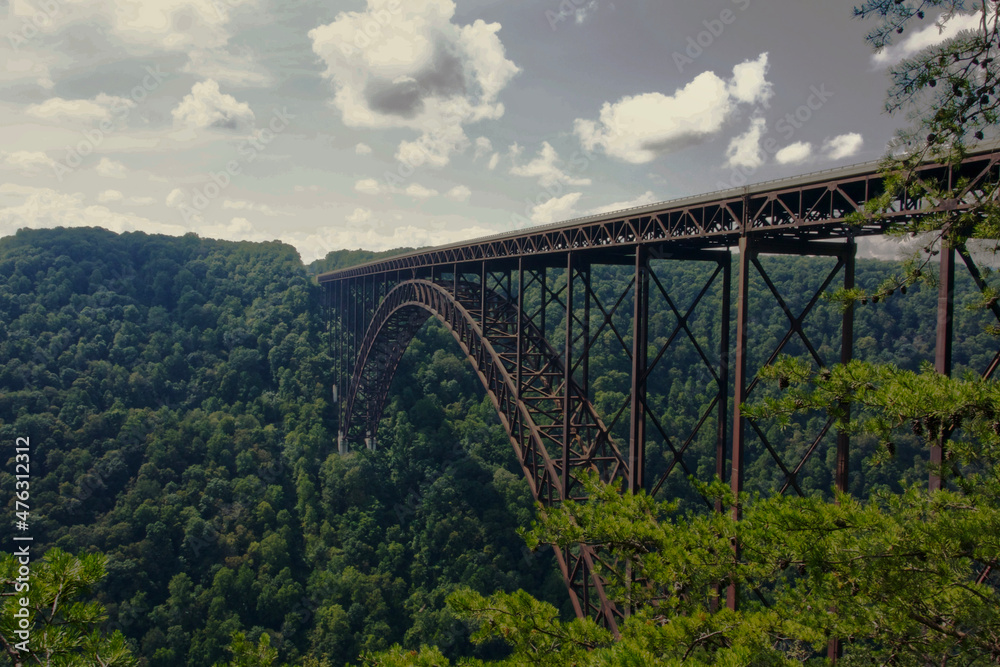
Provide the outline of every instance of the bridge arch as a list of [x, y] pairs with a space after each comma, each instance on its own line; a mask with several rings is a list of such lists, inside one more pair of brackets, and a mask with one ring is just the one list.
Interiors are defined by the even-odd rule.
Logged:
[[[401, 282], [388, 291], [375, 310], [359, 345], [356, 366], [344, 397], [345, 407], [341, 429], [351, 440], [374, 437], [388, 397], [388, 389], [405, 350], [428, 319], [435, 316], [448, 329], [475, 370], [508, 435], [534, 498], [546, 505], [575, 497], [570, 492], [579, 486], [577, 475], [584, 470], [598, 470], [605, 478], [614, 478], [626, 464], [586, 395], [570, 379], [567, 387], [561, 358], [530, 323], [520, 322], [522, 336], [517, 334], [516, 306], [499, 294], [473, 286], [444, 285], [427, 279], [412, 279]], [[598, 618], [616, 632], [619, 612], [606, 596], [601, 579], [594, 573], [595, 551], [588, 544], [575, 548], [555, 551], [576, 615]], [[576, 414], [572, 424], [554, 423], [535, 399], [546, 394], [560, 414]], [[517, 363], [532, 364], [541, 371], [533, 375], [534, 385], [524, 382], [516, 371]], [[547, 444], [574, 456], [552, 454]], [[575, 446], [562, 447], [572, 437]]]

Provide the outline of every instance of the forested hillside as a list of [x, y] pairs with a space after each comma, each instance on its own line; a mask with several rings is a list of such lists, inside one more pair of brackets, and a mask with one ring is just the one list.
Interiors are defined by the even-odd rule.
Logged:
[[347, 250], [331, 252], [324, 258], [316, 260], [307, 266], [307, 270], [310, 274], [315, 275], [365, 263], [371, 261], [412, 251], [415, 248], [398, 248], [392, 250], [379, 252], [362, 250]]
[[[503, 645], [471, 646], [467, 628], [445, 607], [444, 598], [461, 584], [483, 593], [522, 589], [565, 609], [565, 590], [548, 552], [530, 553], [514, 531], [531, 523], [533, 507], [508, 441], [478, 383], [448, 332], [431, 322], [407, 352], [394, 385], [376, 452], [336, 453], [335, 411], [328, 401], [333, 378], [317, 286], [309, 275], [376, 257], [362, 251], [336, 253], [306, 268], [291, 246], [105, 232], [98, 229], [23, 230], [0, 241], [0, 442], [30, 437], [32, 445], [32, 533], [37, 554], [55, 545], [71, 553], [107, 553], [108, 573], [95, 595], [109, 610], [108, 628], [121, 628], [143, 665], [209, 665], [225, 660], [233, 632], [243, 631], [252, 642], [266, 631], [281, 660], [296, 664], [352, 664], [363, 651], [435, 643], [448, 657], [502, 655]], [[924, 287], [857, 313], [857, 356], [913, 368], [933, 355], [935, 290]], [[666, 429], [686, 433], [709, 399], [710, 382], [690, 344], [666, 356], [654, 409]], [[593, 397], [600, 410], [611, 411], [628, 392], [628, 359], [615, 351], [605, 331], [592, 358]], [[764, 258], [772, 279], [797, 314], [830, 267], [810, 259]], [[859, 440], [852, 489], [856, 495], [926, 473], [914, 445], [901, 435], [894, 466], [862, 472], [860, 462], [874, 444]], [[761, 364], [787, 329], [787, 319], [759, 279], [754, 286], [751, 366]], [[981, 319], [959, 311], [956, 365], [982, 367], [995, 343], [983, 333]], [[839, 360], [839, 315], [834, 305], [822, 301], [805, 329], [814, 345], [831, 361]], [[700, 289], [700, 268], [676, 263], [658, 270], [673, 299], [685, 310]], [[713, 290], [690, 328], [706, 349], [716, 350], [713, 320], [720, 295]], [[790, 457], [802, 448], [815, 416], [784, 432], [775, 423], [762, 426]], [[690, 467], [700, 475], [713, 469], [711, 419], [690, 454]], [[828, 494], [832, 482], [825, 450], [803, 476], [805, 489]], [[676, 325], [666, 305], [658, 304], [651, 319], [650, 345], [662, 343]], [[0, 477], [0, 502], [9, 518], [13, 512], [13, 457], [6, 455]], [[747, 468], [748, 487], [772, 487], [775, 469], [761, 457]], [[595, 286], [610, 299], [626, 278], [614, 268], [595, 273]], [[858, 283], [877, 284], [892, 265], [859, 261]], [[695, 503], [695, 493], [681, 475], [663, 490]]]
[[[342, 458], [336, 454], [334, 414], [327, 401], [331, 379], [318, 292], [293, 248], [277, 243], [255, 244], [131, 234], [118, 235], [95, 229], [22, 231], [0, 241], [0, 440], [30, 437], [33, 446], [31, 530], [37, 555], [52, 545], [73, 553], [99, 551], [109, 555], [108, 574], [96, 593], [110, 612], [109, 627], [121, 628], [146, 665], [210, 665], [225, 658], [232, 632], [243, 629], [252, 640], [267, 630], [282, 659], [297, 663], [310, 654], [337, 665], [396, 642], [437, 642], [456, 655], [469, 646], [441, 602], [459, 582], [484, 590], [561, 590], [545, 557], [525, 558], [513, 529], [527, 522], [532, 510], [525, 483], [511, 471], [510, 446], [464, 365], [452, 352], [433, 352], [442, 333], [431, 329], [407, 359], [407, 371], [421, 390], [408, 400], [396, 399], [381, 451]], [[13, 453], [0, 473], [1, 505], [13, 513]]]

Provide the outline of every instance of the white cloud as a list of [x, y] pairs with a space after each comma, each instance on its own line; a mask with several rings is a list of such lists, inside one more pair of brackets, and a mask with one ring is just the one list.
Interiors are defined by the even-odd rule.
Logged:
[[[395, 215], [391, 222], [380, 223], [376, 214], [362, 224], [346, 224], [342, 221], [325, 227], [284, 228], [276, 232], [266, 228], [258, 228], [245, 217], [235, 217], [223, 220], [197, 219], [196, 224], [186, 225], [176, 210], [167, 212], [168, 222], [138, 215], [128, 211], [118, 213], [103, 205], [88, 205], [94, 195], [60, 192], [47, 188], [30, 187], [0, 182], [0, 236], [8, 236], [23, 227], [36, 228], [98, 226], [117, 232], [137, 231], [178, 236], [194, 231], [201, 237], [231, 240], [267, 241], [277, 238], [294, 246], [307, 263], [335, 249], [360, 247], [377, 250], [407, 246], [414, 247], [436, 245], [495, 234], [503, 229], [478, 224], [474, 221], [452, 218], [448, 223], [427, 225], [420, 222], [404, 224], [402, 215]], [[184, 199], [179, 189], [167, 196], [175, 206]], [[344, 219], [352, 214], [344, 210]]]
[[119, 233], [130, 231], [181, 235], [190, 230], [178, 225], [167, 224], [131, 214], [114, 212], [104, 206], [86, 204], [87, 197], [82, 193], [65, 193], [46, 188], [37, 188], [5, 183], [0, 185], [0, 200], [13, 203], [0, 209], [0, 236], [10, 235], [22, 227], [36, 228], [97, 226]]
[[648, 191], [633, 199], [609, 204], [597, 207], [587, 211], [586, 215], [598, 215], [655, 203], [659, 200], [652, 191]]
[[63, 123], [70, 122], [95, 123], [107, 120], [113, 120], [116, 116], [121, 118], [127, 115], [132, 108], [136, 106], [135, 102], [126, 98], [106, 95], [102, 93], [98, 95], [92, 100], [69, 100], [57, 97], [49, 99], [42, 103], [28, 106], [24, 111], [29, 115], [40, 119]]
[[233, 96], [221, 93], [218, 82], [211, 80], [195, 83], [191, 90], [172, 111], [175, 126], [198, 129], [213, 127], [233, 129], [245, 129], [253, 124], [254, 115], [248, 104], [239, 102]]
[[21, 200], [16, 204], [0, 209], [0, 236], [11, 234], [19, 227], [42, 228], [58, 226], [74, 227], [89, 226], [99, 226], [117, 233], [139, 231], [179, 236], [194, 230], [201, 236], [235, 241], [239, 240], [262, 241], [269, 240], [268, 235], [259, 231], [245, 218], [233, 218], [227, 223], [205, 222], [198, 215], [198, 224], [195, 230], [180, 224], [172, 224], [128, 213], [119, 213], [99, 205], [86, 205], [86, 198], [83, 193], [65, 193], [46, 188], [32, 188], [3, 183], [0, 187], [0, 200]]
[[154, 205], [157, 200], [152, 197], [131, 197], [128, 202], [135, 205], [144, 206]]
[[253, 52], [248, 47], [239, 47], [234, 54], [225, 48], [193, 49], [188, 52], [189, 61], [180, 71], [187, 73], [194, 74], [200, 78], [213, 80], [235, 87], [265, 87], [273, 84], [273, 77], [262, 69]]
[[889, 46], [872, 56], [873, 62], [876, 66], [882, 67], [894, 65], [928, 47], [937, 45], [957, 36], [960, 32], [979, 28], [982, 17], [981, 13], [972, 14], [956, 14], [946, 21], [942, 13], [934, 23], [909, 34], [898, 43]]
[[[0, 60], [0, 82], [9, 83], [31, 83], [47, 91], [54, 87], [54, 83], [51, 77], [51, 71], [60, 64], [61, 59], [59, 55], [49, 50], [37, 49], [29, 49], [21, 45], [17, 50], [4, 48], [4, 44], [0, 41], [0, 52], [4, 53]], [[10, 32], [7, 37], [17, 36], [15, 32]]]
[[927, 244], [929, 240], [925, 235], [888, 236], [871, 236], [858, 238], [857, 253], [857, 258], [899, 261], [912, 257], [919, 249]]
[[427, 188], [419, 184], [414, 183], [408, 186], [404, 191], [406, 195], [421, 199], [425, 199], [436, 196], [439, 194], [437, 190]]
[[200, 224], [196, 230], [199, 236], [232, 241], [250, 241], [259, 242], [269, 240], [273, 237], [258, 230], [248, 219], [240, 217], [234, 217], [227, 223], [218, 223]]
[[491, 157], [488, 164], [488, 168], [491, 172], [498, 166], [500, 158], [500, 153], [496, 151]]
[[[257, 0], [163, 0], [76, 0], [58, 3], [55, 11], [44, 11], [44, 4], [14, 0], [10, 4], [9, 11], [17, 26], [29, 21], [44, 35], [59, 37], [74, 30], [80, 31], [82, 26], [92, 27], [102, 39], [119, 48], [123, 47], [134, 55], [147, 55], [152, 51], [184, 51], [220, 47], [226, 43], [231, 35], [229, 23], [239, 10], [257, 4]], [[32, 20], [40, 14], [45, 20]]]
[[99, 203], [106, 203], [124, 200], [124, 194], [117, 190], [106, 190], [98, 194], [97, 199]]
[[794, 164], [802, 162], [808, 159], [812, 153], [812, 144], [800, 141], [789, 145], [779, 150], [775, 155], [775, 160], [780, 164]]
[[451, 154], [462, 152], [469, 143], [461, 124], [456, 123], [449, 126], [439, 126], [432, 132], [426, 132], [414, 141], [401, 140], [394, 157], [402, 163], [416, 167], [427, 165], [438, 168], [448, 165]]
[[547, 188], [557, 184], [564, 184], [576, 186], [584, 186], [592, 184], [590, 178], [574, 178], [562, 171], [556, 164], [559, 160], [557, 152], [548, 142], [544, 141], [537, 157], [526, 165], [520, 166], [516, 165], [511, 168], [510, 174], [529, 178], [537, 178], [540, 185]]
[[762, 118], [756, 118], [751, 121], [751, 127], [744, 133], [733, 138], [727, 148], [726, 155], [727, 159], [726, 166], [731, 167], [739, 167], [755, 169], [764, 163], [764, 154], [760, 144], [761, 139], [766, 130], [766, 121]]
[[486, 137], [480, 136], [475, 141], [475, 145], [474, 160], [478, 160], [479, 158], [491, 153], [494, 148], [490, 139]]
[[372, 148], [368, 145], [360, 141], [355, 147], [355, 151], [357, 155], [368, 155], [372, 153]]
[[463, 127], [477, 121], [500, 118], [505, 110], [497, 98], [519, 68], [506, 58], [504, 48], [497, 34], [501, 25], [478, 20], [464, 27], [453, 23], [456, 6], [454, 0], [366, 0], [365, 11], [340, 12], [334, 21], [308, 32], [314, 51], [326, 65], [324, 75], [332, 81], [335, 90], [332, 104], [348, 127], [405, 128], [419, 132], [418, 139], [401, 141], [396, 156], [413, 164], [446, 165], [453, 153], [464, 150], [470, 144]]
[[728, 90], [731, 96], [738, 102], [750, 104], [765, 104], [773, 95], [773, 88], [771, 83], [766, 80], [766, 76], [768, 68], [768, 55], [765, 51], [755, 60], [748, 60], [735, 66], [733, 70], [733, 77], [728, 84]]
[[465, 202], [469, 200], [472, 194], [470, 189], [463, 185], [459, 185], [450, 189], [445, 196], [457, 202]]
[[439, 195], [438, 191], [413, 182], [405, 188], [396, 187], [388, 183], [382, 183], [375, 179], [370, 178], [357, 181], [354, 186], [354, 190], [360, 193], [370, 195], [397, 194], [407, 195], [419, 199], [426, 199]]
[[577, 216], [574, 212], [575, 206], [581, 197], [582, 193], [577, 192], [568, 194], [558, 198], [554, 197], [541, 204], [534, 206], [531, 212], [531, 221], [540, 224], [549, 223], [569, 219]]
[[201, 47], [222, 45], [229, 39], [227, 25], [235, 9], [241, 6], [253, 4], [252, 0], [227, 0], [223, 3], [210, 0], [164, 0], [156, 3], [145, 0], [116, 0], [112, 2], [91, 0], [90, 5], [113, 6], [114, 16], [112, 23], [118, 36], [129, 42], [145, 45], [159, 45], [172, 49], [186, 49], [192, 46]]
[[15, 168], [20, 174], [28, 176], [35, 176], [40, 175], [43, 171], [53, 173], [57, 163], [43, 152], [39, 151], [17, 151], [9, 153], [0, 152], [0, 160], [5, 164]]
[[316, 229], [307, 234], [299, 233], [285, 234], [282, 239], [298, 248], [303, 260], [307, 262], [324, 256], [331, 250], [347, 248], [364, 248], [372, 250], [384, 250], [402, 247], [418, 247], [439, 245], [496, 234], [500, 230], [471, 224], [456, 228], [432, 228], [394, 223], [390, 225], [372, 224], [353, 226], [344, 224]]
[[224, 209], [239, 210], [244, 210], [258, 212], [268, 216], [286, 216], [291, 214], [275, 210], [265, 204], [261, 204], [244, 200], [233, 200], [225, 199], [222, 204]]
[[181, 188], [174, 188], [167, 196], [165, 200], [166, 207], [175, 208], [177, 207], [186, 200], [186, 196]]
[[103, 157], [96, 168], [97, 173], [102, 176], [111, 178], [122, 179], [127, 178], [127, 169], [123, 163]]
[[727, 82], [712, 72], [704, 72], [669, 96], [657, 92], [625, 97], [615, 103], [604, 103], [598, 121], [577, 119], [574, 125], [575, 132], [585, 150], [602, 149], [609, 155], [623, 161], [636, 164], [652, 162], [657, 156], [700, 143], [721, 130], [740, 104], [765, 104], [771, 95], [771, 85], [766, 80], [768, 53], [763, 53], [754, 61], [749, 60], [734, 67], [732, 78]]
[[372, 219], [372, 210], [358, 207], [351, 214], [346, 217], [346, 221], [352, 224], [357, 225], [367, 222]]
[[[46, 2], [26, 0], [11, 0], [2, 4], [7, 37], [0, 46], [0, 81], [30, 82], [47, 89], [54, 87], [53, 72], [68, 73], [93, 70], [97, 67], [111, 63], [126, 63], [136, 57], [142, 65], [168, 53], [173, 69], [237, 86], [266, 86], [273, 80], [256, 62], [251, 51], [245, 47], [233, 47], [229, 42], [234, 33], [234, 18], [245, 10], [264, 4], [259, 0], [53, 0]], [[141, 65], [136, 67], [136, 83], [141, 82], [145, 74]], [[118, 69], [112, 78], [129, 75]]]
[[827, 157], [834, 160], [837, 160], [851, 156], [857, 153], [861, 148], [863, 144], [863, 138], [861, 134], [857, 133], [847, 133], [833, 138], [824, 143], [824, 149], [827, 153]]
[[598, 4], [597, 0], [590, 0], [592, 1], [583, 6], [576, 9], [575, 14], [575, 20], [577, 24], [583, 24], [592, 12], [596, 11]]
[[583, 24], [598, 7], [598, 0], [591, 0], [585, 3], [585, 0], [574, 0], [572, 4], [569, 2], [563, 2], [558, 5], [558, 13], [548, 10], [545, 15], [551, 28], [555, 30], [559, 24], [571, 17], [577, 25]]
[[379, 195], [383, 190], [382, 185], [375, 179], [362, 179], [355, 183], [354, 188], [356, 191], [364, 194]]

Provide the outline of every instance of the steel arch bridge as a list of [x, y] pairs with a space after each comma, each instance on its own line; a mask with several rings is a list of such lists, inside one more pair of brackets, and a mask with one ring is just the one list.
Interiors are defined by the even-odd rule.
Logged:
[[[969, 155], [959, 167], [927, 164], [918, 177], [961, 188], [959, 198], [939, 202], [927, 195], [897, 197], [886, 215], [859, 226], [847, 222], [885, 189], [876, 163], [872, 163], [544, 226], [410, 253], [320, 275], [338, 381], [333, 390], [338, 409], [341, 453], [353, 443], [374, 447], [391, 380], [411, 339], [431, 316], [449, 329], [480, 379], [504, 427], [535, 499], [546, 506], [585, 497], [582, 478], [595, 472], [605, 481], [621, 481], [625, 489], [657, 492], [674, 477], [694, 473], [685, 458], [699, 441], [714, 446], [714, 473], [738, 493], [744, 488], [748, 433], [755, 433], [762, 445], [760, 457], [776, 470], [781, 492], [800, 492], [800, 472], [821, 447], [833, 424], [832, 418], [793, 462], [775, 450], [758, 424], [742, 414], [740, 406], [759, 383], [747, 360], [751, 276], [762, 282], [787, 318], [786, 334], [774, 345], [768, 364], [796, 340], [818, 367], [852, 359], [853, 310], [842, 313], [839, 357], [829, 360], [810, 342], [804, 323], [830, 285], [854, 286], [856, 237], [884, 234], [889, 227], [941, 211], [961, 210], [995, 195], [989, 186], [1000, 180], [1000, 150]], [[666, 363], [671, 347], [682, 343], [694, 348], [714, 394], [685, 433], [664, 424], [653, 408], [656, 375]], [[576, 614], [595, 618], [617, 633], [618, 622], [629, 612], [610, 601], [598, 572], [599, 550], [581, 545], [555, 552]], [[822, 256], [834, 265], [803, 307], [793, 307], [777, 289], [759, 258], [763, 255]], [[956, 256], [962, 259], [980, 290], [986, 283], [965, 247], [943, 247], [940, 256], [941, 276], [937, 309], [936, 369], [951, 373]], [[629, 390], [619, 404], [598, 412], [590, 366], [591, 351], [599, 344], [626, 357], [630, 367]], [[700, 292], [690, 305], [676, 303], [660, 268], [680, 261], [705, 266]], [[710, 301], [721, 304], [713, 316], [718, 339], [707, 344], [692, 331], [691, 320]], [[832, 475], [838, 489], [847, 489], [850, 450], [847, 435], [837, 434]], [[654, 302], [676, 322], [671, 335], [650, 341], [650, 312]], [[611, 294], [591, 277], [608, 266], [625, 275], [625, 288]], [[991, 377], [1000, 362], [999, 351], [982, 374]], [[738, 592], [730, 586], [726, 602], [735, 608]], [[931, 463], [943, 460], [940, 445], [931, 451]], [[992, 305], [992, 313], [1000, 321], [1000, 306]], [[940, 479], [931, 474], [930, 486], [940, 486]]]

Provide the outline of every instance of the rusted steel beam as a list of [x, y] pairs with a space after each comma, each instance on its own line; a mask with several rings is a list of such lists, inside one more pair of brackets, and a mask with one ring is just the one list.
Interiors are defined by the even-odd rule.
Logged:
[[[718, 383], [720, 400], [718, 401], [716, 453], [716, 475], [719, 480], [725, 480], [726, 448], [727, 443], [728, 405], [730, 366], [731, 292], [732, 281], [731, 260], [731, 254], [727, 252], [723, 261], [723, 275], [720, 338], [719, 344], [720, 360], [720, 370]], [[721, 500], [716, 503], [716, 511], [722, 512]]]
[[634, 296], [632, 326], [632, 361], [630, 407], [629, 470], [628, 487], [634, 494], [645, 487], [646, 392], [647, 349], [649, 302], [649, 269], [648, 254], [643, 246], [637, 246], [636, 251], [634, 269]]
[[[892, 224], [909, 222], [933, 211], [946, 210], [946, 203], [900, 195], [890, 213], [882, 219], [857, 227], [846, 222], [850, 213], [864, 213], [864, 202], [882, 190], [882, 178], [877, 162], [699, 196], [503, 234], [401, 255], [321, 275], [320, 282], [400, 269], [409, 269], [478, 261], [514, 260], [524, 255], [557, 267], [565, 264], [561, 255], [571, 249], [583, 254], [604, 253], [617, 249], [630, 250], [636, 245], [672, 245], [695, 248], [724, 248], [736, 246], [745, 229], [760, 240], [788, 238], [845, 238], [883, 233]], [[1000, 151], [988, 151], [967, 156], [954, 176], [967, 179], [970, 193], [997, 172]], [[927, 164], [917, 172], [925, 177], [949, 177], [949, 169], [938, 164]], [[963, 197], [955, 204], [958, 211], [970, 206], [969, 197]]]
[[562, 449], [562, 500], [566, 500], [569, 496], [571, 482], [570, 475], [570, 455], [571, 449], [573, 406], [572, 408], [573, 392], [572, 372], [573, 366], [573, 288], [574, 252], [566, 252], [566, 271], [565, 346], [563, 366], [564, 371], [563, 382]]
[[[986, 283], [978, 267], [967, 249], [964, 245], [960, 247], [956, 247], [956, 250], [966, 266], [977, 288], [982, 293], [987, 287]], [[991, 378], [1000, 364], [1000, 352], [999, 350], [988, 366], [980, 372], [985, 380]], [[988, 306], [999, 324], [1000, 322], [1000, 303], [991, 299]]]
[[[955, 249], [945, 237], [941, 242], [939, 291], [937, 307], [937, 324], [935, 358], [935, 371], [947, 376], [951, 375], [954, 311], [954, 261]], [[940, 472], [943, 465], [946, 434], [941, 433], [931, 448], [930, 459], [929, 490], [933, 491], [942, 489], [942, 478]]]
[[[738, 499], [743, 489], [744, 466], [745, 428], [741, 405], [745, 400], [747, 389], [747, 366], [746, 359], [748, 311], [749, 275], [754, 249], [749, 236], [740, 238], [739, 249], [737, 288], [737, 312], [734, 377], [733, 422], [733, 434], [731, 456], [730, 487]], [[735, 582], [730, 582], [727, 592], [727, 604], [730, 609], [736, 610], [738, 590]], [[733, 518], [737, 520], [741, 517], [738, 505], [732, 508]], [[738, 558], [738, 545], [734, 543], [733, 548]]]
[[[838, 491], [844, 492], [848, 491], [849, 483], [850, 447], [849, 435], [844, 429], [838, 429], [837, 438], [837, 458], [835, 476], [835, 484]], [[853, 358], [854, 330], [854, 308], [851, 304], [842, 315], [842, 340], [840, 364], [848, 364]], [[847, 245], [844, 256], [844, 281], [843, 286], [846, 291], [855, 287], [856, 245], [852, 238]], [[850, 403], [840, 405], [846, 420], [850, 420]]]

